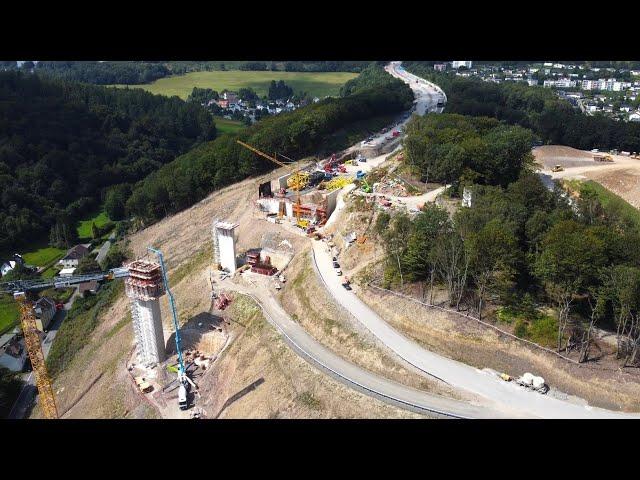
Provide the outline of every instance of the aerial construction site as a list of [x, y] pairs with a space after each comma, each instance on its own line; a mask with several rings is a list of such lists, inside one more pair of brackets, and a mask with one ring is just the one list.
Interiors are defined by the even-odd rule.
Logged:
[[[119, 267], [103, 273], [65, 278], [66, 287], [90, 280], [123, 283], [123, 293], [100, 314], [99, 323], [78, 354], [54, 380], [49, 379], [43, 361], [38, 362], [40, 343], [28, 314], [31, 291], [63, 285], [61, 280], [16, 282], [2, 286], [24, 306], [23, 325], [36, 377], [39, 403], [29, 413], [34, 418], [608, 418], [637, 416], [640, 385], [632, 381], [620, 387], [612, 376], [597, 379], [616, 395], [594, 388], [593, 374], [547, 349], [533, 346], [464, 312], [454, 312], [441, 306], [444, 289], [408, 296], [371, 281], [381, 276], [386, 245], [372, 230], [382, 214], [404, 213], [412, 219], [429, 203], [450, 211], [460, 207], [460, 201], [445, 195], [447, 186], [414, 182], [399, 171], [405, 153], [401, 144], [408, 115], [402, 115], [389, 127], [347, 149], [321, 158], [311, 157], [295, 161], [238, 140], [239, 144], [276, 169], [217, 191], [191, 207], [132, 234], [128, 240], [133, 256]], [[410, 84], [416, 98], [413, 114], [440, 113], [447, 98], [439, 87], [404, 71], [398, 61], [387, 65], [388, 73]], [[554, 158], [543, 157], [544, 173], [561, 177]], [[468, 189], [462, 199], [470, 205], [474, 196]]]

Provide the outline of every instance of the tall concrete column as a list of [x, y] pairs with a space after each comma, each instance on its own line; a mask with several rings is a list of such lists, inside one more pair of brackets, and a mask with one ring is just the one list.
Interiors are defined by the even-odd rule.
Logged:
[[129, 276], [125, 281], [125, 290], [127, 295], [131, 300], [131, 311], [137, 348], [138, 363], [146, 367], [150, 367], [165, 360], [166, 356], [164, 336], [159, 301], [159, 297], [165, 294], [159, 263], [137, 260], [127, 265]]

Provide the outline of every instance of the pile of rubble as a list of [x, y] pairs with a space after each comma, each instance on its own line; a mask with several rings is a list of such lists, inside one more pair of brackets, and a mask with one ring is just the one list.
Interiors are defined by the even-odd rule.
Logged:
[[403, 184], [401, 181], [396, 180], [382, 179], [381, 181], [374, 184], [372, 189], [377, 193], [399, 197], [404, 197], [408, 196], [407, 188]]
[[211, 361], [211, 358], [203, 354], [198, 350], [184, 350], [184, 361], [187, 363], [193, 363], [197, 366], [204, 370], [208, 368]]

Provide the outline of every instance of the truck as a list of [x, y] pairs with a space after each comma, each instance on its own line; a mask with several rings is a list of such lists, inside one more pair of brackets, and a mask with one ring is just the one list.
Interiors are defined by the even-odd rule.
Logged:
[[546, 394], [549, 390], [549, 388], [546, 384], [543, 377], [535, 376], [527, 371], [526, 373], [517, 379], [516, 380], [517, 384], [542, 394]]
[[183, 384], [181, 384], [178, 391], [178, 402], [180, 410], [187, 410], [188, 408], [188, 398], [187, 396], [188, 392], [186, 386]]

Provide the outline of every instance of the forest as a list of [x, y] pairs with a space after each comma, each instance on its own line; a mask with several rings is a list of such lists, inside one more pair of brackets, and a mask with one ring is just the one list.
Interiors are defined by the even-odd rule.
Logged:
[[215, 125], [210, 114], [198, 104], [185, 102], [179, 99], [156, 96], [137, 89], [121, 90], [44, 78], [32, 74], [8, 71], [0, 73], [0, 211], [0, 252], [10, 251], [39, 237], [49, 238], [49, 234], [74, 229], [75, 222], [100, 204], [110, 187], [119, 184], [133, 184], [197, 144], [214, 139], [216, 135]]
[[523, 167], [532, 162], [531, 150], [532, 136], [530, 131], [521, 127], [504, 124], [493, 118], [481, 117], [471, 117], [455, 114], [441, 114], [439, 115], [414, 116], [407, 125], [404, 143], [407, 164], [415, 169], [424, 182], [434, 181], [454, 185], [457, 190], [458, 185], [476, 184], [505, 186], [516, 180]]
[[173, 72], [163, 64], [154, 62], [110, 61], [106, 62], [88, 61], [39, 61], [36, 66], [35, 71], [39, 74], [70, 81], [103, 85], [118, 84], [141, 84], [148, 83], [169, 75]]
[[[434, 205], [426, 205], [413, 219], [402, 213], [391, 216], [383, 211], [378, 216], [374, 227], [387, 251], [383, 282], [384, 286], [403, 289], [413, 284], [419, 284], [423, 299], [433, 303], [433, 291], [439, 288], [446, 293], [446, 303], [452, 308], [472, 312], [480, 318], [490, 313], [499, 322], [511, 323], [515, 335], [573, 356], [582, 363], [593, 358], [594, 327], [603, 327], [616, 332], [618, 357], [623, 367], [640, 365], [640, 250], [627, 248], [640, 242], [640, 229], [636, 213], [630, 215], [623, 202], [603, 202], [596, 190], [583, 185], [571, 197], [558, 185], [553, 192], [548, 190], [535, 172], [530, 152], [533, 133], [520, 125], [530, 125], [529, 112], [545, 112], [547, 102], [556, 103], [554, 98], [544, 98], [549, 92], [511, 85], [484, 98], [488, 109], [479, 109], [471, 116], [454, 113], [415, 117], [407, 124], [405, 141], [406, 163], [421, 175], [423, 181], [436, 181], [452, 185], [447, 194], [459, 197], [466, 186], [471, 194], [471, 206], [460, 206], [458, 198], [454, 213]], [[447, 108], [465, 103], [457, 97], [459, 91], [443, 83], [448, 95]], [[515, 92], [501, 111], [502, 92]], [[521, 116], [519, 121], [504, 118], [510, 114]]]
[[256, 157], [253, 153], [235, 144], [238, 138], [264, 151], [275, 152], [296, 159], [317, 153], [323, 143], [335, 133], [353, 123], [374, 117], [396, 113], [410, 109], [413, 99], [413, 92], [404, 82], [389, 82], [385, 80], [380, 86], [368, 81], [369, 88], [362, 87], [357, 92], [343, 98], [329, 98], [290, 112], [266, 118], [237, 134], [221, 136], [214, 141], [203, 144], [159, 169], [135, 187], [126, 205], [128, 213], [147, 221], [154, 221], [192, 205], [213, 191], [252, 175], [260, 174], [273, 169], [273, 165]]
[[506, 82], [498, 84], [477, 79], [436, 72], [430, 67], [419, 62], [407, 62], [403, 65], [408, 71], [438, 84], [445, 92], [448, 98], [445, 110], [450, 113], [456, 113], [465, 115], [494, 117], [503, 121], [530, 129], [544, 142], [550, 144], [561, 144], [584, 150], [596, 148], [603, 150], [617, 149], [624, 151], [640, 151], [640, 124], [635, 122], [619, 122], [603, 116], [588, 116], [573, 108], [569, 102], [556, 96], [552, 90], [528, 85], [524, 83]]
[[348, 96], [373, 86], [391, 86], [395, 88], [401, 88], [400, 85], [405, 83], [400, 80], [393, 77], [386, 72], [383, 67], [384, 62], [373, 62], [366, 67], [357, 77], [346, 82], [341, 89], [340, 94], [343, 97]]
[[[125, 84], [134, 85], [150, 83], [160, 78], [197, 71], [231, 70], [235, 69], [249, 71], [325, 72], [352, 72], [359, 73], [371, 63], [364, 61], [293, 61], [279, 62], [271, 61], [267, 62], [261, 61], [154, 61], [40, 61], [35, 64], [34, 71], [39, 74], [65, 80], [101, 85]], [[1, 61], [0, 69], [18, 70], [17, 62], [13, 61]], [[32, 62], [26, 62], [27, 67], [31, 68]]]

